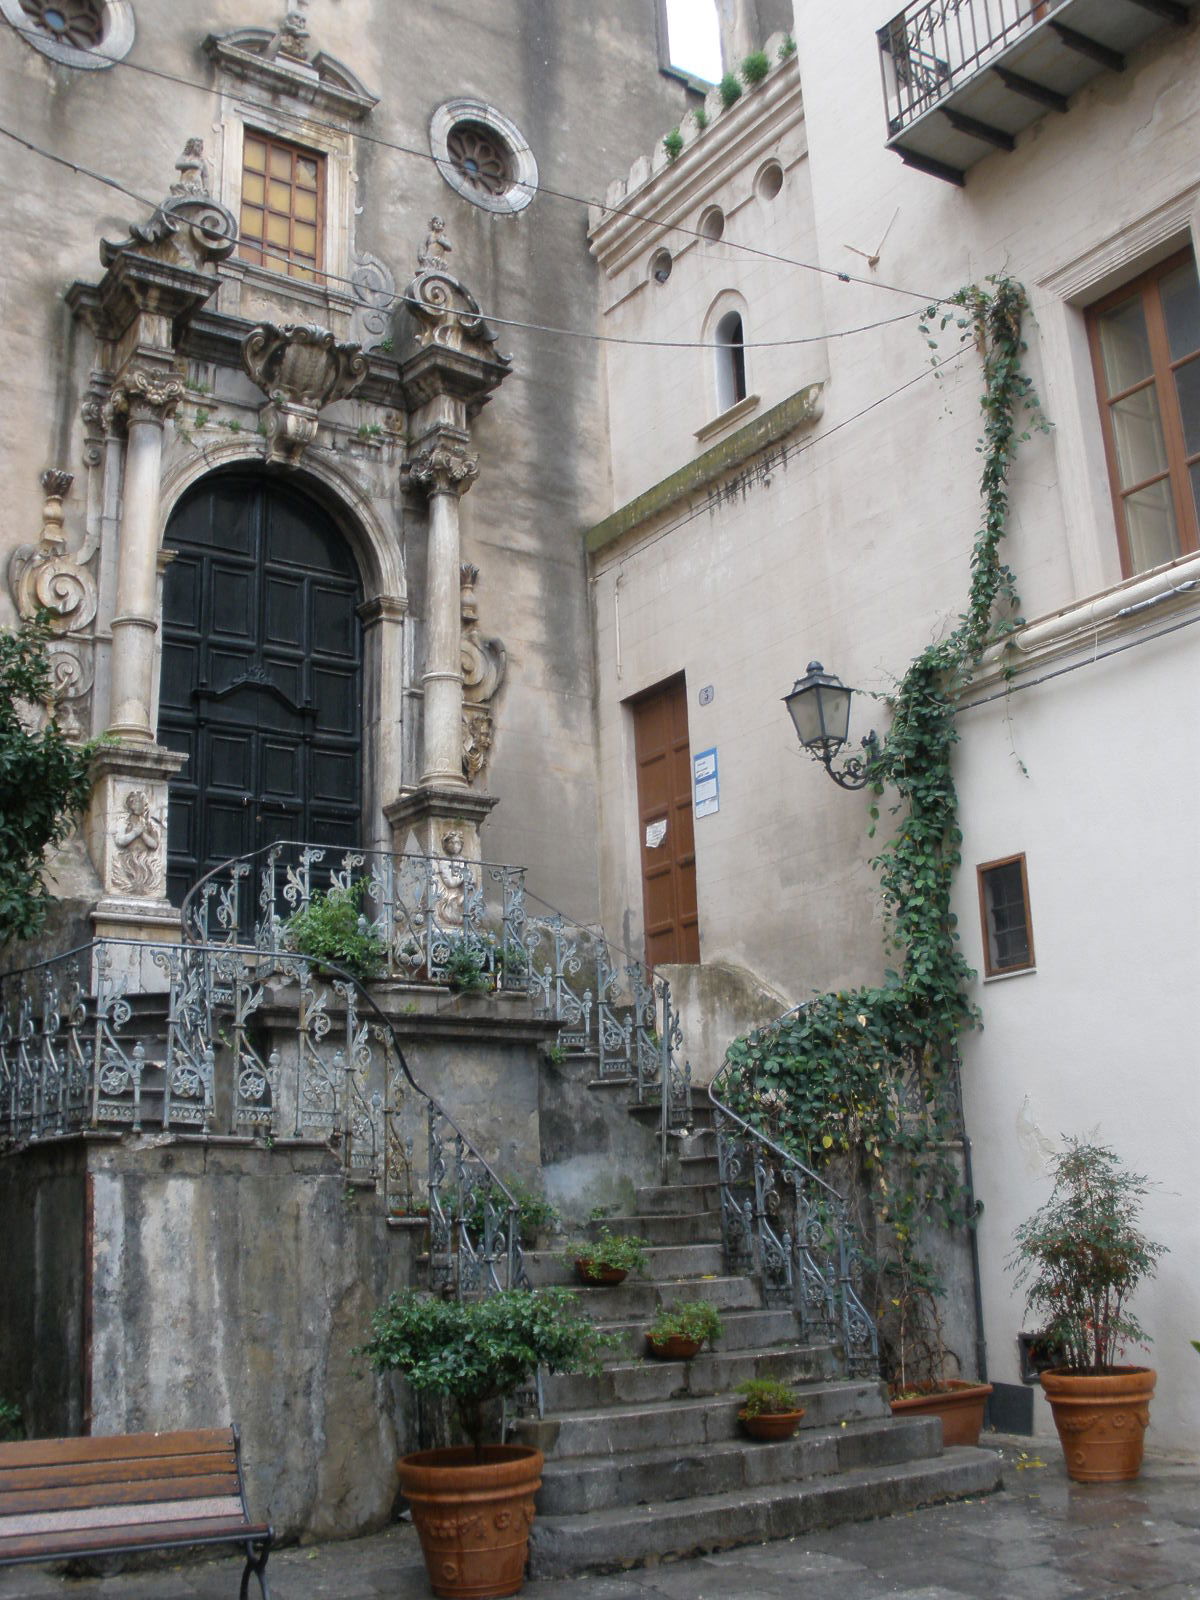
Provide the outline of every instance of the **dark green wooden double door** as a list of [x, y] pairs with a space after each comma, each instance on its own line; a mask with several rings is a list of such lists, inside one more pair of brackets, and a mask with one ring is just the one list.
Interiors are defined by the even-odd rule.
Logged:
[[176, 905], [196, 879], [223, 861], [282, 839], [346, 846], [361, 840], [362, 688], [361, 584], [354, 558], [331, 517], [303, 493], [273, 477], [232, 473], [207, 478], [184, 497], [170, 519], [164, 544], [173, 555], [164, 577], [160, 741], [189, 759], [171, 786], [168, 835], [168, 889]]

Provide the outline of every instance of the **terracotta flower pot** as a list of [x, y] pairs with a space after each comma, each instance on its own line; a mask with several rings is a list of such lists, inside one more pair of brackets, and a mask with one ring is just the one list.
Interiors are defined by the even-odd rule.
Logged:
[[1149, 1420], [1149, 1403], [1156, 1385], [1156, 1372], [1143, 1367], [1120, 1367], [1099, 1376], [1077, 1374], [1061, 1367], [1040, 1373], [1041, 1384], [1050, 1403], [1064, 1453], [1069, 1478], [1079, 1482], [1125, 1481], [1137, 1477], [1142, 1461], [1145, 1429]]
[[646, 1338], [647, 1353], [656, 1358], [666, 1360], [686, 1360], [695, 1357], [701, 1348], [701, 1342], [679, 1335], [673, 1335], [660, 1342], [655, 1342], [647, 1333]]
[[991, 1384], [975, 1384], [956, 1379], [947, 1381], [943, 1387], [900, 1399], [892, 1399], [890, 1403], [893, 1416], [916, 1415], [937, 1415], [942, 1419], [943, 1446], [978, 1445], [987, 1398], [993, 1393]]
[[624, 1281], [628, 1270], [608, 1267], [595, 1268], [588, 1258], [576, 1258], [574, 1265], [580, 1281], [589, 1286], [614, 1286]]
[[530, 1526], [534, 1516], [534, 1496], [541, 1483], [543, 1456], [536, 1448], [513, 1445], [485, 1446], [479, 1461], [472, 1446], [412, 1453], [398, 1460], [397, 1470], [421, 1543], [433, 1594], [451, 1600], [479, 1599], [514, 1595], [524, 1584]]
[[805, 1413], [804, 1407], [793, 1411], [770, 1413], [761, 1413], [752, 1417], [743, 1410], [739, 1410], [738, 1415], [743, 1430], [752, 1438], [768, 1441], [785, 1440], [792, 1437]]

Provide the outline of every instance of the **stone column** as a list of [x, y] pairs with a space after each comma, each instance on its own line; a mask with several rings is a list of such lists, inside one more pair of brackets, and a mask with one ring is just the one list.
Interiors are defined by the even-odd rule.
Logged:
[[158, 537], [160, 517], [160, 486], [164, 423], [182, 399], [183, 387], [180, 379], [135, 369], [122, 375], [113, 391], [112, 408], [128, 416], [121, 533], [117, 573], [116, 612], [112, 621], [110, 734], [124, 742], [154, 743], [152, 716], [157, 665], [155, 639], [157, 631]]
[[420, 453], [410, 465], [410, 480], [425, 488], [429, 496], [425, 669], [423, 674], [424, 716], [421, 786], [438, 788], [466, 788], [462, 750], [462, 701], [459, 497], [469, 489], [477, 474], [477, 459], [457, 445], [440, 445]]

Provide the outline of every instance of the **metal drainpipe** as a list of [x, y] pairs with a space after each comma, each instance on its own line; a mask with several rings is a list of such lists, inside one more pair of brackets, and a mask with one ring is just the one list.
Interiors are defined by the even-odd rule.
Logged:
[[964, 1121], [962, 1136], [964, 1163], [964, 1182], [968, 1203], [968, 1214], [973, 1219], [969, 1231], [976, 1333], [975, 1344], [978, 1381], [982, 1384], [988, 1382], [987, 1369], [987, 1348], [984, 1324], [977, 1228], [976, 1224], [981, 1208], [976, 1198], [973, 1179], [972, 1147], [970, 1138], [966, 1131]]

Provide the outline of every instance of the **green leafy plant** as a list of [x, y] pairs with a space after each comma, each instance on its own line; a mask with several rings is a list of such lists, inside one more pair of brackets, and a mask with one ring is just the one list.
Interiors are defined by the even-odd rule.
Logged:
[[565, 1289], [507, 1290], [474, 1302], [437, 1299], [411, 1291], [390, 1298], [372, 1317], [372, 1338], [354, 1353], [366, 1356], [376, 1371], [400, 1373], [415, 1390], [446, 1396], [453, 1404], [465, 1433], [481, 1459], [485, 1432], [485, 1409], [490, 1402], [510, 1397], [540, 1366], [555, 1372], [596, 1372], [603, 1344], [599, 1333], [579, 1314], [577, 1298]]
[[706, 1300], [679, 1301], [675, 1306], [661, 1308], [646, 1334], [653, 1343], [662, 1344], [675, 1336], [701, 1343], [719, 1338], [724, 1330], [715, 1305]]
[[721, 79], [717, 87], [719, 96], [724, 109], [730, 109], [742, 95], [743, 89], [739, 79], [732, 73], [726, 73]]
[[368, 886], [367, 879], [359, 879], [347, 886], [312, 895], [308, 903], [287, 920], [284, 930], [286, 944], [295, 952], [346, 970], [358, 978], [369, 979], [378, 975], [384, 967], [387, 952], [385, 943], [370, 927], [360, 908]]
[[794, 38], [789, 34], [784, 37], [779, 47], [778, 54], [778, 58], [781, 63], [785, 62], [793, 56], [796, 52], [797, 47]]
[[227, 420], [224, 425], [229, 432], [236, 434], [243, 430], [241, 421], [235, 418]]
[[39, 729], [35, 725], [41, 710], [54, 708], [54, 696], [46, 647], [51, 637], [48, 614], [43, 613], [14, 630], [0, 631], [0, 942], [31, 937], [43, 923], [49, 898], [44, 879], [47, 849], [67, 839], [90, 796], [90, 762], [99, 744], [71, 745], [52, 719]]
[[394, 339], [390, 336], [388, 336], [379, 341], [375, 348], [382, 353], [387, 354], [391, 354], [394, 349]]
[[485, 992], [492, 988], [492, 979], [487, 969], [485, 949], [478, 938], [464, 934], [455, 936], [451, 941], [443, 964], [447, 983], [451, 990], [464, 993]]
[[567, 1050], [560, 1044], [556, 1043], [544, 1048], [545, 1059], [550, 1063], [556, 1066], [560, 1066], [567, 1060]]
[[683, 135], [677, 126], [669, 132], [662, 140], [663, 147], [670, 162], [674, 162], [682, 152], [684, 146]]
[[363, 424], [356, 430], [356, 436], [359, 441], [366, 442], [382, 437], [383, 429], [379, 424]]
[[21, 1409], [19, 1406], [0, 1397], [0, 1442], [14, 1442], [25, 1438], [25, 1433]]
[[770, 70], [770, 61], [765, 52], [759, 51], [750, 54], [743, 60], [741, 68], [742, 77], [748, 85], [752, 86], [756, 85], [766, 77]]
[[703, 131], [707, 128], [709, 120], [707, 109], [702, 101], [694, 107], [692, 113], [698, 130]]
[[210, 418], [211, 412], [206, 409], [197, 409], [195, 414], [194, 425], [197, 429], [201, 429], [206, 425]]
[[734, 1107], [816, 1171], [829, 1170], [852, 1186], [868, 1240], [876, 1241], [866, 1263], [882, 1338], [885, 1376], [898, 1379], [901, 1342], [939, 1347], [936, 1328], [917, 1338], [916, 1316], [935, 1308], [941, 1288], [923, 1256], [922, 1236], [930, 1226], [957, 1228], [973, 1224], [954, 1155], [958, 1130], [957, 1037], [979, 1021], [967, 988], [973, 976], [961, 954], [950, 901], [962, 843], [951, 763], [956, 738], [955, 705], [984, 649], [1021, 624], [1014, 575], [999, 553], [1008, 519], [1008, 475], [1019, 444], [1030, 436], [1022, 424], [1046, 428], [1035, 391], [1023, 369], [1025, 293], [1013, 280], [999, 278], [961, 289], [941, 309], [930, 307], [921, 328], [936, 351], [932, 322], [939, 314], [942, 331], [954, 321], [962, 341], [973, 341], [982, 354], [981, 522], [973, 542], [966, 609], [948, 636], [927, 646], [909, 666], [891, 699], [892, 725], [869, 761], [871, 832], [879, 817], [879, 797], [892, 791], [893, 834], [873, 859], [889, 945], [900, 959], [881, 984], [820, 994], [772, 1026], [735, 1041], [728, 1051]]
[[793, 1412], [801, 1408], [795, 1389], [790, 1384], [770, 1378], [751, 1378], [737, 1385], [734, 1392], [745, 1398], [739, 1412], [747, 1417]]
[[502, 984], [509, 979], [518, 981], [528, 975], [529, 959], [526, 951], [517, 941], [505, 940], [499, 944], [496, 950], [496, 970]]
[[1071, 1139], [1052, 1163], [1053, 1191], [1045, 1205], [1014, 1232], [1015, 1249], [1009, 1260], [1018, 1286], [1027, 1285], [1026, 1306], [1047, 1318], [1046, 1337], [1060, 1343], [1066, 1351], [1071, 1372], [1096, 1376], [1114, 1369], [1128, 1344], [1145, 1344], [1148, 1337], [1127, 1306], [1140, 1281], [1153, 1275], [1166, 1247], [1149, 1241], [1137, 1225], [1148, 1182], [1144, 1176], [1126, 1171], [1112, 1148]]
[[645, 1253], [648, 1241], [635, 1235], [612, 1232], [607, 1226], [603, 1226], [593, 1237], [575, 1240], [564, 1249], [563, 1256], [568, 1265], [580, 1261], [585, 1277], [597, 1281], [608, 1271], [641, 1271], [646, 1267], [648, 1259]]

